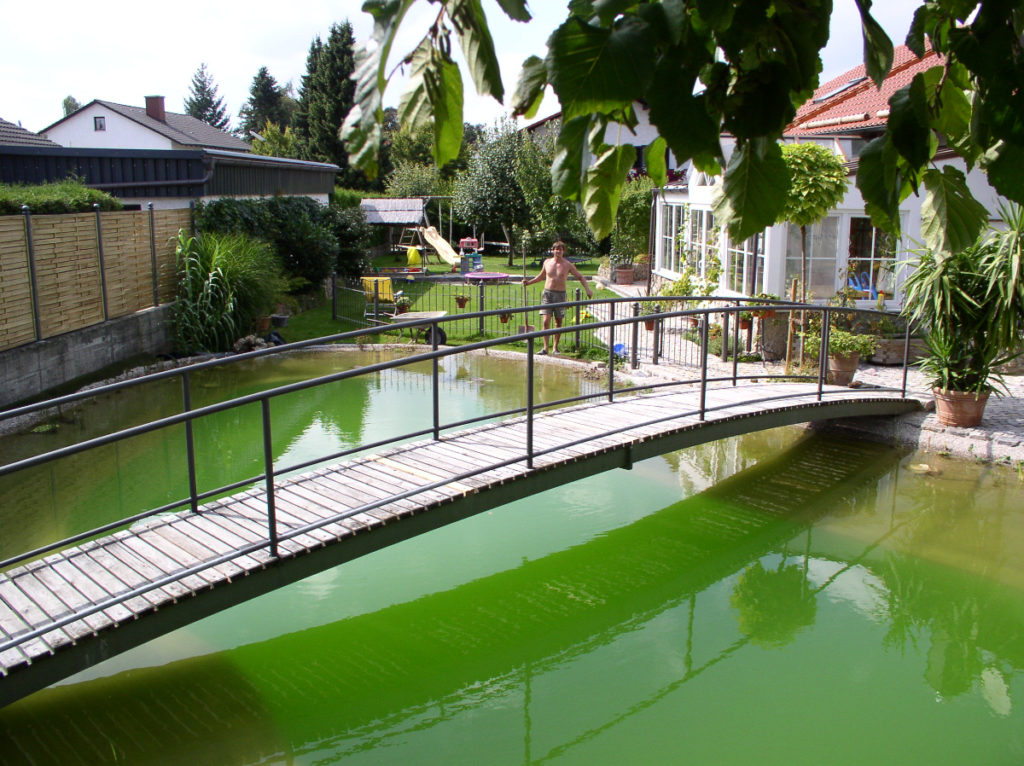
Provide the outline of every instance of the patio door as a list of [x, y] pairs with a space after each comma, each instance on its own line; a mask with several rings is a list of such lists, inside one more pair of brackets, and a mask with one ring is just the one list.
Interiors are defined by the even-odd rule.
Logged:
[[[807, 243], [808, 275], [807, 294], [808, 300], [825, 300], [833, 296], [837, 290], [839, 231], [839, 217], [830, 216], [807, 229]], [[801, 280], [801, 231], [799, 226], [791, 224], [788, 227], [786, 265], [785, 297], [789, 295], [789, 287], [793, 279]], [[801, 294], [798, 286], [797, 297]]]
[[858, 291], [860, 298], [866, 300], [877, 300], [881, 292], [888, 298], [894, 298], [896, 287], [895, 273], [896, 259], [896, 238], [873, 226], [868, 217], [851, 217], [850, 222], [848, 260], [846, 274], [848, 287]]

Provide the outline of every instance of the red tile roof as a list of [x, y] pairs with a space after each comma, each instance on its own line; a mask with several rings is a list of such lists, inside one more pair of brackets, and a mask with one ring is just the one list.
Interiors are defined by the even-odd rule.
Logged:
[[867, 76], [865, 65], [861, 64], [845, 73], [826, 82], [817, 89], [811, 99], [798, 109], [795, 119], [787, 129], [784, 135], [794, 137], [854, 132], [868, 128], [883, 128], [887, 122], [890, 97], [898, 90], [908, 85], [917, 73], [942, 64], [942, 58], [929, 48], [921, 60], [904, 45], [895, 48], [893, 66], [880, 91]]

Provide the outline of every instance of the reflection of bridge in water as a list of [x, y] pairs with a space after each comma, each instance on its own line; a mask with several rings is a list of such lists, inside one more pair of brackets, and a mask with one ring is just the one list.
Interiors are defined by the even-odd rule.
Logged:
[[[457, 587], [368, 614], [211, 655], [40, 692], [32, 705], [0, 715], [0, 751], [24, 754], [26, 761], [72, 763], [92, 752], [109, 755], [111, 746], [129, 762], [157, 751], [188, 752], [195, 763], [253, 762], [283, 753], [310, 757], [327, 741], [338, 758], [418, 729], [436, 727], [469, 706], [512, 696], [522, 701], [525, 722], [531, 720], [529, 685], [676, 608], [699, 609], [699, 593], [785, 545], [815, 521], [860, 492], [871, 491], [879, 478], [893, 468], [893, 454], [874, 445], [851, 445], [818, 439], [799, 444], [779, 459], [765, 461], [697, 495], [588, 542]], [[695, 648], [692, 617], [678, 653], [680, 673], [673, 681], [623, 705], [606, 720], [576, 722], [560, 733], [558, 743], [547, 753], [531, 753], [530, 728], [524, 725], [525, 763], [567, 752], [658, 701], [729, 657], [749, 642], [746, 636], [724, 646]], [[61, 738], [44, 736], [47, 731], [62, 731]], [[117, 733], [110, 732], [110, 720], [119, 721]], [[152, 719], [139, 711], [161, 711]]]
[[[544, 333], [532, 333], [526, 367], [525, 408], [486, 416], [500, 421], [441, 423], [437, 402], [437, 365], [441, 359], [504, 341], [486, 342], [375, 364], [197, 409], [189, 406], [187, 367], [164, 374], [183, 378], [183, 413], [0, 468], [0, 476], [166, 426], [186, 425], [190, 492], [185, 501], [138, 515], [0, 563], [6, 567], [26, 561], [0, 575], [0, 702], [5, 704], [143, 642], [265, 592], [416, 535], [545, 489], [673, 450], [761, 429], [828, 418], [903, 413], [921, 406], [900, 391], [828, 386], [823, 380], [795, 383], [709, 380], [705, 361], [700, 378], [642, 393], [610, 384], [607, 392], [570, 407], [576, 400], [534, 403], [532, 339]], [[395, 447], [381, 441], [286, 468], [275, 465], [270, 450], [272, 401], [280, 395], [424, 361], [434, 365], [434, 427], [398, 438], [433, 437]], [[262, 410], [265, 474], [199, 494], [196, 488], [191, 423], [211, 414], [258, 402]], [[341, 457], [349, 458], [326, 469], [312, 466]], [[191, 511], [167, 512], [178, 505], [191, 505]], [[818, 470], [828, 476], [832, 466], [823, 463]]]

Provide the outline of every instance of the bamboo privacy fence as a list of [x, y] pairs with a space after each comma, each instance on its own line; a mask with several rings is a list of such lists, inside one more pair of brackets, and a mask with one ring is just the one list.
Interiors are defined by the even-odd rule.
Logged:
[[174, 241], [180, 228], [191, 229], [190, 209], [150, 210], [47, 215], [32, 215], [27, 209], [23, 215], [0, 216], [0, 351], [65, 333], [171, 301], [174, 295]]

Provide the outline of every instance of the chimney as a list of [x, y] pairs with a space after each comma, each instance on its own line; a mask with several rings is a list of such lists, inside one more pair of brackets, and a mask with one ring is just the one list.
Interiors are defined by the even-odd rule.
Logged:
[[166, 117], [164, 101], [164, 96], [146, 96], [146, 115], [161, 122], [166, 122]]

